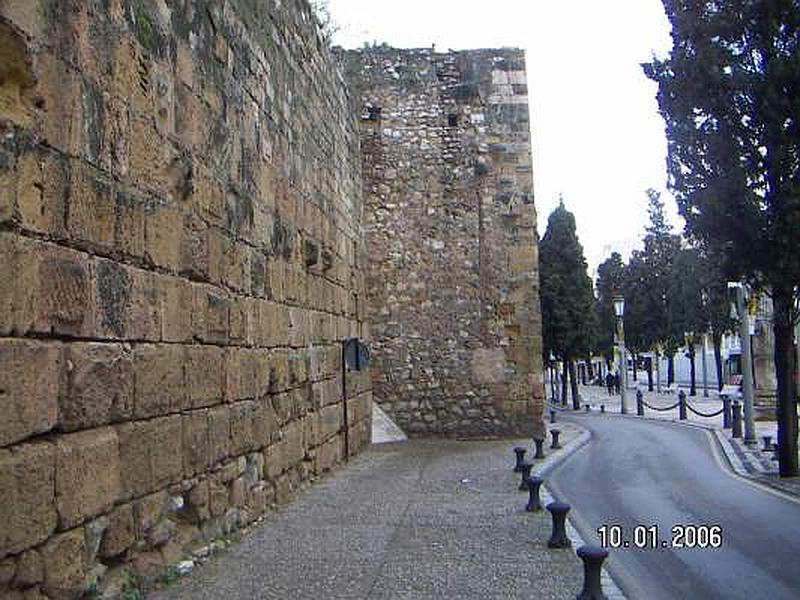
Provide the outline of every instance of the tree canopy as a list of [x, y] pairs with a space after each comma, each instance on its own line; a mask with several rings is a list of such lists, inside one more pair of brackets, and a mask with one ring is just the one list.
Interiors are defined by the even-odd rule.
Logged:
[[673, 48], [668, 58], [643, 65], [647, 75], [658, 84], [657, 102], [666, 124], [669, 182], [691, 237], [723, 259], [725, 275], [746, 278], [756, 287], [769, 290], [773, 297], [780, 456], [780, 473], [784, 476], [798, 474], [796, 402], [793, 378], [792, 327], [797, 316], [796, 303], [800, 280], [800, 258], [795, 237], [800, 228], [800, 2], [796, 0], [712, 0], [662, 0], [672, 27]]
[[540, 294], [542, 310], [544, 351], [546, 355], [552, 351], [557, 357], [568, 360], [587, 354], [591, 348], [594, 327], [592, 306], [593, 302], [592, 284], [587, 272], [587, 266], [582, 247], [577, 237], [574, 215], [566, 209], [562, 201], [549, 217], [546, 231], [540, 243]]

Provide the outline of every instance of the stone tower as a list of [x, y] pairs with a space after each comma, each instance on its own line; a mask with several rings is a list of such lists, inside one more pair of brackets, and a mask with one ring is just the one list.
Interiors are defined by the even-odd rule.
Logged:
[[360, 111], [368, 264], [367, 301], [373, 348], [372, 378], [375, 398], [407, 433], [478, 437], [527, 434], [542, 430], [543, 382], [542, 378], [536, 218], [533, 200], [528, 98], [523, 50], [513, 49], [437, 53], [430, 49], [399, 50], [383, 46], [342, 53], [346, 76]]

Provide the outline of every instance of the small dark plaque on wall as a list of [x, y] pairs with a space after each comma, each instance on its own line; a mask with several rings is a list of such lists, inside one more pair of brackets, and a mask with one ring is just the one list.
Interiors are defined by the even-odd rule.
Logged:
[[350, 338], [344, 341], [344, 355], [346, 365], [353, 370], [360, 371], [368, 366], [370, 353], [367, 345], [357, 338]]

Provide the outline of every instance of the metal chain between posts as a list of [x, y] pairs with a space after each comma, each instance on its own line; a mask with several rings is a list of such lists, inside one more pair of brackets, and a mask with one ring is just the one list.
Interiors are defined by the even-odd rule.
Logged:
[[672, 410], [680, 405], [680, 401], [677, 402], [673, 405], [669, 407], [661, 408], [655, 407], [646, 402], [647, 401], [642, 400], [642, 403], [648, 408], [652, 410], [664, 412], [667, 411]]
[[699, 416], [703, 417], [707, 417], [709, 418], [718, 416], [722, 414], [724, 410], [724, 406], [718, 410], [712, 413], [704, 413], [700, 411], [695, 409], [687, 402], [686, 406], [690, 411]]

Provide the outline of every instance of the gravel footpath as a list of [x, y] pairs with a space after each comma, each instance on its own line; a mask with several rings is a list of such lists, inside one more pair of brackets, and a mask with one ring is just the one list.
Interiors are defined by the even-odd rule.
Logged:
[[[316, 598], [418, 598], [512, 598], [573, 599], [582, 587], [582, 564], [573, 550], [551, 550], [545, 546], [551, 530], [549, 512], [525, 513], [527, 493], [518, 491], [519, 475], [512, 472], [514, 445], [527, 445], [532, 456], [530, 440], [481, 441], [415, 440], [410, 442], [375, 445], [332, 475], [302, 491], [292, 504], [272, 512], [235, 544], [165, 590], [151, 594], [151, 598], [201, 599]], [[557, 453], [562, 455], [580, 446], [582, 431], [571, 423], [557, 423], [565, 449]], [[548, 461], [536, 461], [538, 469], [553, 467], [548, 438]]]

